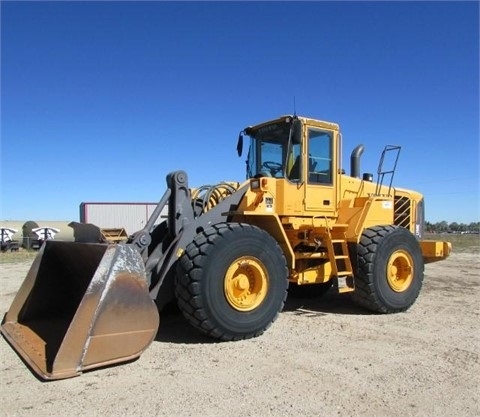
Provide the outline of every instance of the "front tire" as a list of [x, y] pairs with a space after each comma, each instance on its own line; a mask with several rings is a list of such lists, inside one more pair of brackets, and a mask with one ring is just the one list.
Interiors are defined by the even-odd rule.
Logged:
[[288, 271], [283, 253], [277, 242], [265, 231], [252, 225], [235, 223], [222, 223], [207, 229], [196, 236], [192, 243], [188, 245], [178, 262], [177, 279], [175, 290], [179, 307], [188, 322], [203, 333], [221, 340], [238, 340], [259, 336], [271, 325], [283, 308], [287, 294], [288, 280]]
[[424, 268], [422, 253], [419, 243], [409, 230], [396, 226], [375, 226], [364, 231], [357, 247], [357, 270], [355, 276], [355, 290], [352, 296], [354, 302], [372, 311], [383, 313], [393, 313], [407, 310], [416, 300], [422, 287]]

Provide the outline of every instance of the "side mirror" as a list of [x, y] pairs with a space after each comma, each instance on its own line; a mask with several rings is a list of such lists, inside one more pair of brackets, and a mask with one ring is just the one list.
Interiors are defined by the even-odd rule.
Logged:
[[239, 135], [237, 145], [237, 153], [240, 158], [242, 156], [243, 146], [243, 130]]

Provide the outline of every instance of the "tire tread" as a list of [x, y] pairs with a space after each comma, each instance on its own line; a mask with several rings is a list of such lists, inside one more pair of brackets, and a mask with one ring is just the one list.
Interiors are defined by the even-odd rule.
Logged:
[[[287, 277], [288, 272], [285, 261], [285, 293], [280, 308], [270, 323], [260, 330], [239, 335], [222, 331], [208, 314], [202, 299], [200, 282], [203, 276], [204, 263], [213, 246], [220, 242], [216, 239], [220, 236], [224, 236], [229, 233], [237, 233], [239, 229], [252, 229], [257, 227], [248, 224], [240, 223], [220, 223], [209, 228], [199, 233], [185, 251], [178, 263], [179, 268], [175, 289], [178, 306], [189, 323], [203, 333], [211, 337], [225, 341], [229, 341], [245, 339], [256, 337], [260, 335], [271, 326], [278, 316], [284, 305], [287, 295], [286, 289], [288, 285]], [[274, 250], [281, 250], [277, 242], [271, 237], [271, 243], [277, 246]]]

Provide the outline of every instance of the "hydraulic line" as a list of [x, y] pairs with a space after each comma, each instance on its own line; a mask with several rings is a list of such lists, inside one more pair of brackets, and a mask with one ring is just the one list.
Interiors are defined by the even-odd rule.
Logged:
[[237, 191], [240, 185], [239, 183], [221, 183], [216, 185], [204, 185], [198, 188], [192, 190], [192, 199], [195, 212], [198, 216], [208, 211], [214, 207], [219, 203]]

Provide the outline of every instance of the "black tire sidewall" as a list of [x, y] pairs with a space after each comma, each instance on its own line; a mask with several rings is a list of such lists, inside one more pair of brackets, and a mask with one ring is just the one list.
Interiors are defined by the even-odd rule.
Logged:
[[[207, 246], [205, 254], [201, 258], [201, 269], [193, 270], [192, 274], [199, 273], [203, 275], [200, 279], [194, 279], [200, 286], [199, 291], [200, 301], [207, 316], [214, 328], [235, 336], [243, 337], [247, 334], [261, 332], [271, 324], [283, 307], [288, 285], [286, 263], [284, 256], [276, 241], [266, 232], [256, 227], [241, 225], [234, 226], [224, 229], [210, 240], [212, 244]], [[266, 272], [268, 284], [268, 290], [265, 298], [258, 307], [250, 311], [238, 311], [229, 304], [226, 298], [224, 286], [225, 274], [234, 261], [243, 256], [255, 257], [262, 263]]]
[[[414, 303], [422, 287], [423, 275], [423, 259], [418, 242], [412, 234], [406, 229], [398, 228], [393, 230], [389, 233], [379, 242], [373, 263], [372, 277], [376, 295], [381, 303], [388, 310], [404, 310]], [[393, 290], [388, 283], [387, 276], [387, 268], [388, 262], [393, 253], [399, 250], [403, 250], [411, 256], [413, 263], [413, 278], [411, 284], [405, 291], [399, 292]]]

